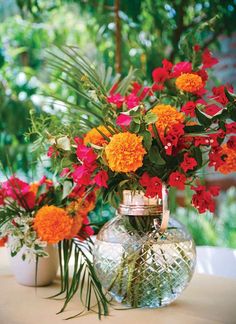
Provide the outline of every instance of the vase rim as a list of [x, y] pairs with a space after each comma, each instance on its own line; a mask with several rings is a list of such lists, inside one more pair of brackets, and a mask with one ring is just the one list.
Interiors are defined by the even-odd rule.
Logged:
[[160, 215], [162, 212], [162, 200], [157, 196], [153, 198], [149, 198], [145, 196], [144, 192], [140, 191], [123, 190], [123, 197], [122, 202], [119, 206], [118, 211], [121, 215], [137, 216], [141, 216]]

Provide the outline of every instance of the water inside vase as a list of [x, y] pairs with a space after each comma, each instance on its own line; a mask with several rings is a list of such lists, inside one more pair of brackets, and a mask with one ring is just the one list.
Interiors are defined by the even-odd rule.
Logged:
[[152, 237], [139, 240], [135, 238], [129, 237], [129, 241], [97, 239], [95, 245], [94, 261], [96, 272], [104, 287], [115, 300], [130, 307], [142, 307], [155, 308], [162, 307], [170, 303], [177, 298], [188, 284], [192, 276], [195, 264], [195, 249], [194, 244], [191, 238], [183, 239], [179, 237], [168, 239], [158, 238]]

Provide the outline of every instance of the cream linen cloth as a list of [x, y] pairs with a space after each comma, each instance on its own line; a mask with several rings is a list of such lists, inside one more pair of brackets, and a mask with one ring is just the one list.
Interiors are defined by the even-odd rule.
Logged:
[[7, 253], [5, 247], [0, 250], [0, 324], [72, 324], [76, 323], [87, 324], [188, 324], [236, 324], [236, 280], [219, 277], [200, 274], [195, 274], [189, 286], [175, 302], [167, 307], [159, 309], [146, 309], [116, 310], [111, 308], [110, 316], [106, 317], [99, 321], [96, 314], [90, 313], [66, 322], [62, 319], [76, 314], [81, 309], [76, 299], [71, 302], [64, 313], [56, 315], [62, 305], [62, 301], [45, 299], [45, 298], [57, 292], [59, 286], [57, 281], [51, 286], [37, 289], [18, 285], [11, 274], [9, 269]]

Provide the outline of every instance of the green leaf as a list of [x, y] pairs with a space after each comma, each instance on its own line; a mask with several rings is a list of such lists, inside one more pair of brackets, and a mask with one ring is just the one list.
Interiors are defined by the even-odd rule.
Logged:
[[129, 71], [127, 76], [120, 82], [118, 87], [116, 91], [117, 92], [121, 93], [121, 95], [125, 95], [127, 92], [133, 79], [134, 75], [136, 70], [135, 70], [131, 67]]
[[236, 121], [236, 104], [229, 103], [227, 106], [227, 108], [229, 115], [230, 119], [233, 119], [231, 120]]
[[204, 132], [205, 128], [204, 126], [198, 125], [194, 125], [190, 126], [186, 126], [184, 127], [184, 131], [187, 133], [199, 133]]
[[200, 123], [206, 127], [210, 126], [212, 122], [213, 121], [209, 118], [197, 108], [195, 109], [196, 115]]
[[152, 141], [152, 137], [149, 131], [144, 131], [139, 134], [143, 137], [143, 143], [146, 150], [149, 151], [150, 147], [151, 149]]
[[198, 168], [200, 168], [202, 165], [202, 152], [200, 148], [198, 147], [193, 147], [192, 149], [193, 155], [196, 160], [198, 164]]
[[155, 114], [150, 111], [145, 115], [144, 119], [147, 125], [152, 124], [156, 122], [158, 118], [156, 114]]
[[71, 181], [69, 181], [65, 180], [63, 184], [63, 187], [62, 200], [66, 198], [70, 193], [73, 187], [73, 185]]
[[16, 251], [11, 251], [11, 257], [12, 257], [16, 256], [18, 252]]
[[140, 124], [138, 124], [133, 121], [132, 121], [130, 125], [130, 131], [133, 133], [138, 133], [140, 129]]
[[231, 93], [231, 91], [230, 93], [226, 87], [224, 87], [224, 91], [227, 98], [231, 103], [235, 102], [236, 98], [236, 95]]
[[166, 161], [162, 158], [158, 149], [156, 146], [152, 146], [149, 151], [149, 157], [151, 162], [157, 165], [165, 165], [166, 163]]

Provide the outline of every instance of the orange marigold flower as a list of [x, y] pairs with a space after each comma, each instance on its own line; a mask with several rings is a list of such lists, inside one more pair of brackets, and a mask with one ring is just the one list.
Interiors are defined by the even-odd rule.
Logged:
[[198, 125], [198, 123], [194, 121], [187, 121], [185, 125], [188, 126], [194, 126]]
[[223, 151], [223, 155], [226, 155], [225, 162], [225, 163], [220, 166], [217, 170], [223, 174], [227, 174], [229, 173], [236, 172], [236, 151], [232, 149], [228, 148], [226, 144], [225, 143], [222, 147]]
[[73, 201], [66, 207], [66, 211], [71, 217], [73, 221], [72, 226], [70, 232], [65, 238], [67, 239], [71, 239], [77, 235], [82, 227], [84, 217], [87, 215], [87, 212], [81, 208], [81, 203], [77, 201]]
[[109, 167], [112, 171], [119, 172], [130, 172], [135, 171], [142, 166], [143, 162], [143, 157], [146, 153], [146, 152], [142, 144], [142, 137], [136, 135], [129, 132], [114, 134], [106, 148], [105, 147], [105, 152]]
[[67, 213], [64, 209], [53, 206], [47, 206], [47, 205], [38, 210], [35, 216], [34, 224], [33, 226], [39, 237], [40, 238], [50, 244], [54, 244], [64, 239], [70, 233], [73, 222], [73, 220]]
[[98, 132], [100, 131], [105, 135], [108, 137], [111, 137], [111, 133], [109, 132], [105, 126], [101, 125], [96, 128], [92, 128], [85, 136], [84, 139], [84, 143], [85, 145], [90, 144], [99, 145], [97, 146], [102, 146], [105, 144], [107, 144], [107, 140]]
[[198, 75], [190, 73], [182, 73], [176, 80], [176, 87], [180, 90], [181, 90], [192, 93], [197, 91], [201, 89], [204, 85], [204, 84], [201, 77]]
[[[152, 114], [153, 112], [156, 116], [157, 114], [158, 119], [155, 124], [161, 138], [165, 136], [164, 135], [165, 131], [170, 130], [173, 125], [175, 124], [182, 123], [184, 120], [184, 114], [178, 111], [175, 107], [168, 105], [163, 104], [159, 104], [152, 109]], [[151, 133], [153, 137], [154, 135], [152, 125], [149, 125], [149, 130]]]

